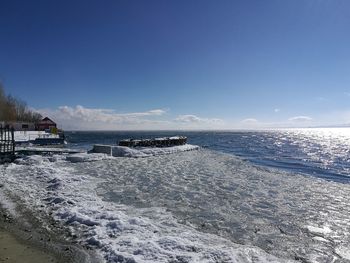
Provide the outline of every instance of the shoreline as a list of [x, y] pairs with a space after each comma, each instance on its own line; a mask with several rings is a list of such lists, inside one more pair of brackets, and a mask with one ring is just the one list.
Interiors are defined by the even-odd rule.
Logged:
[[59, 263], [55, 256], [48, 251], [43, 251], [37, 248], [32, 245], [17, 239], [13, 234], [6, 229], [0, 228], [0, 262], [23, 262], [24, 257], [27, 263], [44, 262]]
[[[77, 244], [72, 243], [64, 239], [64, 234], [62, 230], [56, 229], [54, 225], [52, 231], [45, 228], [42, 225], [31, 213], [20, 207], [22, 204], [17, 204], [15, 217], [12, 213], [0, 199], [0, 262], [22, 263], [25, 257], [27, 263], [45, 263], [49, 262], [54, 263], [93, 263], [102, 262], [97, 257], [93, 251], [88, 251]], [[1, 194], [5, 194], [3, 185], [0, 189]]]
[[[17, 212], [27, 213], [26, 217], [16, 216], [18, 226], [27, 227], [22, 218], [31, 218], [32, 228], [41, 237], [58, 237], [56, 244], [65, 239], [64, 244], [74, 244], [90, 255], [95, 252], [100, 255], [100, 261], [82, 260], [76, 262], [83, 262], [120, 261], [143, 261], [156, 262], [159, 258], [171, 260], [183, 258], [187, 261], [205, 259], [209, 262], [228, 261], [246, 262], [253, 258], [257, 262], [278, 262], [298, 259], [302, 261], [338, 261], [350, 259], [346, 249], [348, 245], [346, 196], [350, 193], [349, 186], [310, 177], [297, 173], [292, 173], [252, 164], [227, 153], [204, 149], [186, 153], [146, 158], [87, 158], [83, 156], [75, 162], [64, 156], [32, 156], [19, 159], [13, 164], [0, 171], [0, 201], [12, 216]], [[341, 211], [345, 213], [332, 213], [332, 219], [328, 216], [331, 211]], [[19, 234], [23, 240], [29, 230]], [[43, 235], [41, 228], [49, 232], [48, 236]], [[60, 262], [75, 262], [72, 260], [62, 260]], [[65, 253], [63, 247], [59, 247], [61, 253]]]

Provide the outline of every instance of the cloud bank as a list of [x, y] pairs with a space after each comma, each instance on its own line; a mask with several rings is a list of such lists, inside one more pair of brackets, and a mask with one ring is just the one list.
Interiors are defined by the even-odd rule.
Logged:
[[242, 124], [246, 124], [250, 125], [259, 123], [257, 119], [253, 118], [248, 118], [241, 121]]
[[307, 116], [294, 116], [296, 117], [292, 117], [288, 119], [289, 121], [294, 122], [303, 122], [312, 121], [313, 119], [311, 117]]
[[74, 106], [76, 107], [64, 106], [59, 107], [56, 109], [44, 109], [38, 110], [42, 115], [51, 117], [65, 129], [72, 130], [112, 130], [119, 129], [117, 130], [130, 129], [138, 129], [138, 127], [145, 127], [145, 129], [149, 129], [153, 126], [160, 126], [167, 123], [167, 122], [158, 118], [166, 114], [166, 111], [162, 109], [155, 109], [142, 112], [118, 113], [111, 109], [86, 108], [80, 105]]
[[232, 120], [216, 118], [211, 118], [190, 114], [174, 115], [168, 110], [158, 108], [137, 112], [120, 113], [112, 109], [90, 108], [79, 105], [73, 107], [69, 106], [61, 106], [55, 109], [34, 109], [43, 115], [51, 118], [57, 122], [60, 128], [67, 130], [209, 130], [232, 129], [260, 129], [283, 128], [317, 127], [344, 124], [350, 124], [350, 111], [336, 112], [311, 117], [306, 115], [299, 115], [290, 117], [286, 116], [281, 116], [275, 117], [275, 121], [270, 121], [266, 119], [255, 118], [255, 116], [240, 120]]
[[169, 117], [166, 110], [162, 109], [154, 109], [142, 112], [119, 113], [114, 110], [110, 109], [87, 108], [80, 105], [74, 107], [66, 106], [61, 106], [56, 109], [44, 109], [36, 110], [44, 116], [48, 116], [56, 121], [62, 129], [71, 130], [132, 130], [165, 129], [214, 129], [219, 127], [224, 122], [220, 119], [216, 118], [204, 118], [193, 115], [178, 115], [175, 119]]
[[201, 118], [195, 115], [179, 115], [175, 120], [176, 122], [183, 123], [206, 123], [219, 124], [223, 122], [223, 120], [216, 118]]

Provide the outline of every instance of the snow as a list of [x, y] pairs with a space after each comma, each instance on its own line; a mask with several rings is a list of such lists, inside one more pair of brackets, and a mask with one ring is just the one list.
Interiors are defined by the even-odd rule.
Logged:
[[10, 214], [13, 216], [15, 216], [17, 215], [16, 210], [16, 206], [14, 202], [13, 202], [4, 194], [3, 189], [0, 188], [0, 206], [4, 209]]
[[[347, 198], [350, 193], [350, 186], [307, 178], [302, 176], [254, 166], [237, 158], [204, 149], [191, 152], [179, 152], [169, 155], [153, 156], [143, 152], [149, 158], [113, 158], [107, 153], [43, 156], [36, 155], [22, 158], [0, 170], [0, 181], [43, 221], [45, 227], [52, 227], [44, 220], [49, 215], [61, 226], [70, 232], [71, 240], [96, 251], [108, 262], [288, 262], [287, 258], [293, 259], [297, 257], [306, 262], [335, 262], [349, 259], [348, 247], [350, 219]], [[139, 148], [116, 147], [121, 151], [135, 155]], [[0, 202], [8, 202], [0, 194]], [[152, 150], [164, 150], [164, 148], [148, 148]], [[0, 193], [5, 193], [1, 187]]]
[[14, 137], [16, 142], [24, 142], [33, 141], [38, 138], [59, 138], [59, 135], [48, 133], [47, 133], [44, 131], [15, 131], [14, 133]]
[[107, 159], [111, 157], [107, 155], [102, 153], [76, 153], [78, 154], [73, 154], [66, 156], [66, 160], [74, 163], [77, 162], [86, 162], [97, 161]]
[[350, 260], [350, 251], [348, 247], [342, 246], [338, 246], [337, 248], [336, 246], [335, 252], [343, 258], [347, 260]]
[[[76, 235], [80, 244], [94, 249], [103, 256], [105, 262], [140, 262], [144, 263], [157, 262], [240, 262], [281, 262], [281, 260], [254, 246], [236, 244], [225, 238], [212, 234], [201, 232], [190, 226], [179, 223], [172, 213], [161, 207], [138, 208], [113, 202], [109, 202], [96, 192], [97, 187], [105, 180], [97, 174], [108, 170], [97, 169], [102, 166], [106, 169], [111, 165], [118, 165], [121, 159], [115, 158], [106, 159], [104, 154], [78, 154], [72, 157], [58, 156], [54, 158], [42, 156], [32, 156], [24, 159], [6, 168], [6, 175], [2, 174], [2, 180], [6, 179], [7, 183], [23, 200], [29, 208], [36, 212], [37, 216], [50, 214], [56, 220], [69, 229], [72, 235]], [[84, 172], [85, 167], [90, 163], [73, 162], [83, 160], [89, 156], [96, 160], [91, 166], [97, 168], [89, 171], [93, 174]], [[155, 154], [150, 152], [143, 154]], [[192, 149], [190, 146], [185, 149]]]
[[187, 144], [184, 145], [168, 147], [134, 147], [136, 148], [122, 146], [100, 145], [94, 145], [93, 152], [102, 153], [106, 153], [111, 155], [115, 157], [144, 157], [155, 156], [174, 153], [195, 150], [199, 149], [199, 146]]
[[309, 225], [305, 227], [309, 230], [308, 231], [314, 234], [319, 235], [325, 236], [333, 231], [327, 226], [319, 227]]

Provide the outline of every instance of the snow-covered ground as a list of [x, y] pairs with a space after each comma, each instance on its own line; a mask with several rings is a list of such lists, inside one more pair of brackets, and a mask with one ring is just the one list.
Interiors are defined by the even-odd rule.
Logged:
[[[26, 158], [18, 160], [16, 164], [10, 164], [0, 176], [2, 180], [6, 178], [6, 188], [14, 193], [21, 193], [21, 198], [32, 209], [40, 214], [51, 214], [57, 221], [70, 228], [72, 235], [76, 235], [81, 244], [99, 251], [106, 262], [280, 262], [280, 260], [256, 247], [239, 245], [219, 236], [198, 231], [195, 227], [179, 223], [175, 217], [163, 207], [138, 208], [108, 201], [97, 192], [98, 185], [106, 181], [94, 173], [102, 172], [97, 170], [87, 173], [76, 166], [75, 160], [61, 156], [44, 157], [40, 156], [31, 156]], [[96, 166], [102, 165], [101, 161], [107, 165], [117, 162], [119, 160], [102, 154], [84, 155], [94, 157]]]
[[147, 157], [168, 154], [189, 151], [194, 150], [198, 150], [199, 146], [187, 144], [184, 145], [167, 147], [127, 147], [123, 146], [101, 145], [94, 145], [92, 152], [99, 153], [103, 153], [108, 154], [115, 157]]
[[48, 133], [44, 131], [15, 131], [14, 134], [14, 138], [16, 142], [26, 142], [33, 141], [38, 138], [59, 138], [59, 135], [55, 134]]
[[[350, 186], [313, 179], [253, 166], [237, 158], [203, 149], [202, 150], [141, 158], [115, 158], [105, 154], [90, 154], [42, 156], [32, 156], [19, 159], [14, 163], [0, 168], [0, 179], [4, 185], [1, 190], [5, 193], [9, 191], [19, 197], [33, 213], [42, 219], [45, 226], [45, 216], [50, 215], [60, 224], [70, 230], [71, 234], [69, 238], [97, 251], [108, 262], [286, 262], [299, 259], [305, 262], [345, 262], [350, 259], [348, 254], [350, 226], [348, 199], [350, 192]], [[8, 203], [8, 199], [0, 198]], [[7, 207], [14, 209], [9, 203]]]

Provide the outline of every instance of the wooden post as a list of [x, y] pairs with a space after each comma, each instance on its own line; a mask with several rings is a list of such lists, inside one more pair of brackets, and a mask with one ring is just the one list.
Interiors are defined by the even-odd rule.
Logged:
[[11, 130], [11, 134], [12, 138], [11, 143], [12, 141], [12, 156], [14, 160], [15, 154], [15, 142], [14, 133], [14, 129], [12, 126]]
[[3, 143], [3, 132], [2, 125], [0, 125], [0, 155], [2, 153]]

